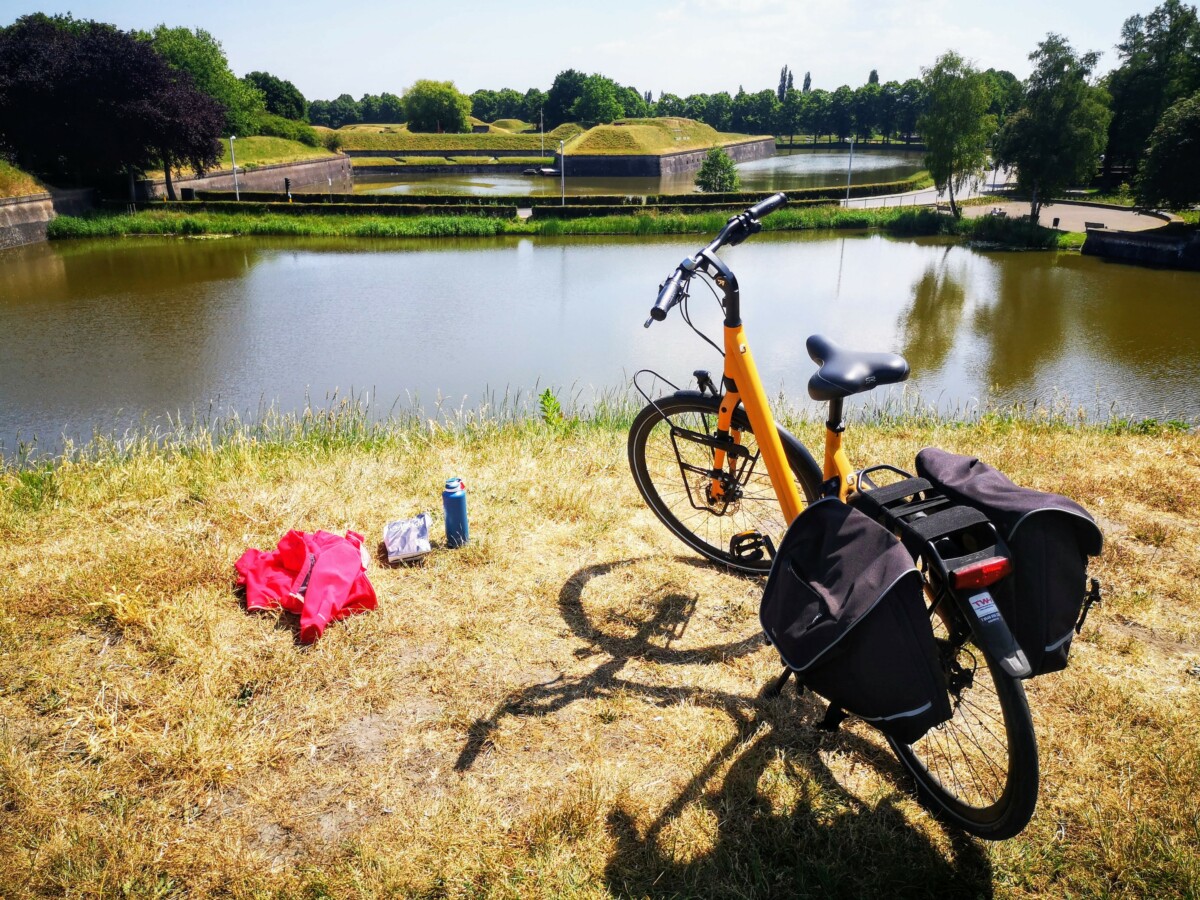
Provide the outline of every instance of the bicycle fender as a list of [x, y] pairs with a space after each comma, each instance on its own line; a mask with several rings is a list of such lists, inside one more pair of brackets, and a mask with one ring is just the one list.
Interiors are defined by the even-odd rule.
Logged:
[[1018, 645], [988, 588], [981, 588], [970, 593], [958, 591], [953, 592], [965, 614], [978, 641], [1009, 675], [1020, 678], [1031, 675], [1032, 669], [1024, 653]]

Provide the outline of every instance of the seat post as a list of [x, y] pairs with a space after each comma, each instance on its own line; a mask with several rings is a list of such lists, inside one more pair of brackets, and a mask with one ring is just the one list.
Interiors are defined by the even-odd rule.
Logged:
[[850, 463], [842, 447], [842, 434], [844, 430], [843, 413], [843, 397], [829, 399], [829, 410], [826, 425], [823, 475], [828, 489], [831, 485], [841, 500], [845, 501], [850, 487], [851, 475]]

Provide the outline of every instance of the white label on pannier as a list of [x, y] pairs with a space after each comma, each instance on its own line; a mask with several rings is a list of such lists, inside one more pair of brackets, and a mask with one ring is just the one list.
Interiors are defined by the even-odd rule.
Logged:
[[981, 622], [988, 623], [1000, 619], [1001, 615], [992, 597], [989, 592], [985, 591], [972, 596], [969, 601]]

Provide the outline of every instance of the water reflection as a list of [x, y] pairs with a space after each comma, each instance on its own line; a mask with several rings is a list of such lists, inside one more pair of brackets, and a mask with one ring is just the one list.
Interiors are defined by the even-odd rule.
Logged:
[[930, 260], [921, 276], [912, 286], [912, 301], [901, 317], [902, 353], [916, 372], [934, 373], [941, 370], [958, 341], [958, 335], [966, 298], [961, 267], [952, 265], [949, 260], [953, 247], [947, 246], [940, 256]]
[[[206, 241], [161, 239], [62, 242], [0, 252], [0, 441], [11, 451], [17, 434], [53, 446], [61, 433], [82, 437], [179, 412], [254, 414], [268, 403], [289, 411], [337, 392], [368, 392], [380, 413], [417, 401], [431, 412], [440, 398], [474, 407], [484, 396], [551, 385], [586, 402], [593, 390], [623, 390], [630, 372], [647, 365], [682, 385], [698, 366], [718, 372], [721, 359], [676, 318], [646, 331], [642, 328], [657, 285], [677, 261], [694, 250], [694, 236], [617, 238], [515, 238], [443, 240], [249, 239]], [[830, 235], [768, 233], [722, 254], [739, 275], [746, 325], [765, 384], [801, 402], [813, 367], [803, 348], [806, 335], [821, 332], [846, 346], [904, 352], [914, 369], [909, 388], [951, 410], [988, 398], [1001, 403], [1049, 403], [1063, 396], [1103, 417], [1114, 403], [1124, 415], [1200, 417], [1200, 274], [1112, 266], [1071, 254], [982, 252], [936, 239], [909, 241], [862, 233]], [[690, 307], [696, 325], [719, 340], [722, 313], [707, 292], [697, 289]]]
[[[569, 156], [566, 179], [503, 173], [475, 174], [407, 173], [403, 175], [370, 176], [356, 169], [354, 191], [360, 193], [438, 194], [461, 194], [491, 196], [558, 196], [563, 188], [568, 196], [604, 195], [639, 196], [658, 194], [687, 194], [695, 191], [695, 173], [649, 178], [624, 178], [571, 177]], [[849, 152], [802, 148], [782, 151], [775, 156], [737, 165], [743, 190], [767, 192], [839, 185], [846, 184]], [[880, 149], [855, 152], [853, 180], [857, 183], [877, 183], [901, 180], [923, 168], [921, 154], [899, 150]]]

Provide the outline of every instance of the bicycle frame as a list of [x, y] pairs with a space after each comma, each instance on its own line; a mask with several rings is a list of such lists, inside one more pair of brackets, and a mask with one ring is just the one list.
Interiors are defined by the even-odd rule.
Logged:
[[[792, 475], [740, 316], [740, 293], [736, 277], [720, 259], [706, 250], [700, 254], [701, 261], [716, 272], [714, 281], [724, 294], [724, 387], [717, 424], [719, 437], [740, 438], [731, 428], [733, 414], [739, 403], [744, 407], [757, 439], [763, 461], [786, 520], [790, 524], [803, 508], [804, 504]], [[836, 479], [839, 497], [845, 501], [852, 486], [853, 478], [849, 460], [842, 446], [841, 401], [831, 402], [830, 417], [826, 427], [823, 477], [827, 480]], [[714, 473], [723, 470], [727, 455], [719, 449], [714, 452]], [[723, 488], [715, 474], [710, 488], [715, 496], [720, 496]]]

